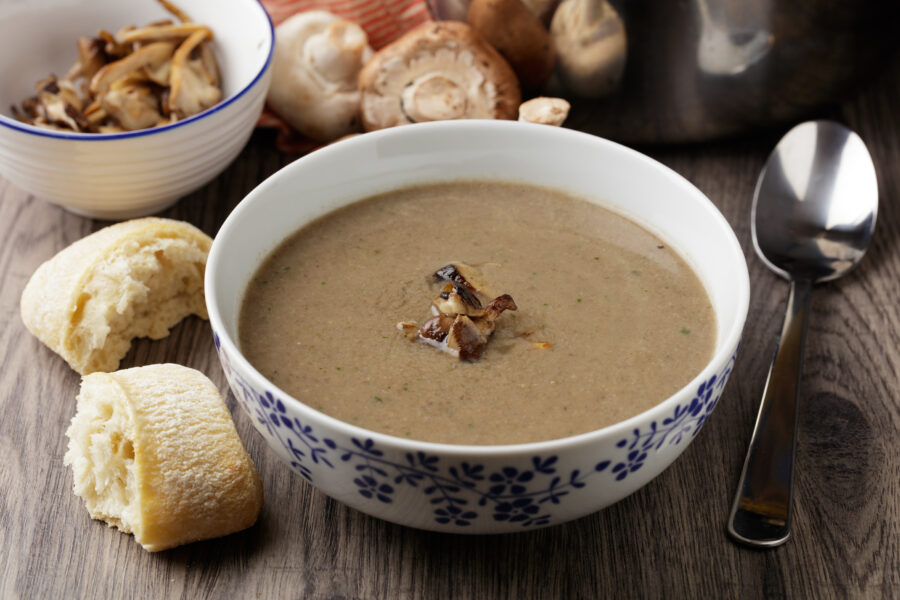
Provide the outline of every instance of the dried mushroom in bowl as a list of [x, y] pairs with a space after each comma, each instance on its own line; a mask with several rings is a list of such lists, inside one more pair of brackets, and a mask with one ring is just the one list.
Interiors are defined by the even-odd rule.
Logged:
[[214, 106], [223, 98], [218, 65], [210, 45], [214, 35], [207, 26], [195, 23], [181, 10], [166, 0], [157, 1], [178, 20], [166, 19], [140, 27], [129, 25], [114, 33], [100, 29], [95, 37], [81, 37], [77, 39], [78, 59], [61, 79], [52, 75], [37, 82], [35, 95], [23, 100], [20, 107], [11, 107], [14, 116], [20, 121], [43, 128], [84, 133], [114, 133], [151, 128], [179, 121]]

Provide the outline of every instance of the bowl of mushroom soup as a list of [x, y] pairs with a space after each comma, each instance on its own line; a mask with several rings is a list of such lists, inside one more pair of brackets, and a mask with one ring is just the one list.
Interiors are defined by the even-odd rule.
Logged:
[[[234, 159], [246, 143], [264, 106], [275, 34], [266, 12], [257, 0], [224, 0], [213, 3], [196, 0], [177, 0], [172, 4], [149, 0], [122, 2], [111, 0], [36, 0], [0, 3], [0, 34], [5, 50], [0, 57], [0, 174], [28, 193], [82, 215], [106, 219], [123, 219], [158, 212], [211, 180]], [[82, 94], [93, 80], [77, 70], [86, 68], [81, 38], [95, 41], [100, 62], [113, 76], [99, 82], [101, 90], [75, 109], [67, 106], [65, 92]], [[180, 91], [161, 87], [159, 77], [174, 77], [181, 58]], [[168, 37], [147, 31], [148, 24], [161, 23], [184, 32]], [[119, 90], [118, 103], [98, 94]], [[86, 113], [98, 126], [80, 128]], [[135, 95], [148, 89], [156, 91], [156, 98]], [[210, 33], [192, 38], [190, 34], [202, 28]], [[155, 57], [138, 56], [136, 51], [157, 52]], [[124, 95], [122, 81], [139, 83], [126, 90]], [[138, 28], [128, 36], [128, 25]], [[111, 32], [104, 40], [99, 30]]]
[[335, 499], [378, 518], [423, 529], [465, 533], [515, 532], [561, 523], [594, 512], [638, 490], [668, 467], [697, 435], [722, 397], [733, 366], [748, 309], [749, 280], [742, 250], [726, 220], [700, 191], [670, 169], [626, 147], [577, 131], [515, 122], [470, 120], [416, 124], [377, 131], [327, 146], [285, 167], [251, 192], [228, 217], [213, 243], [206, 272], [206, 300], [220, 361], [239, 404], [270, 448], [293, 471]]

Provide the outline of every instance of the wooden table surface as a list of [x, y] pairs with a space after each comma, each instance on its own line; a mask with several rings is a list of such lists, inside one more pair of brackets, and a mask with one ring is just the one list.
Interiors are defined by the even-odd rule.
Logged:
[[[725, 534], [725, 522], [783, 314], [787, 286], [755, 258], [750, 240], [749, 212], [755, 180], [780, 131], [731, 142], [645, 150], [693, 182], [712, 199], [733, 226], [748, 258], [753, 295], [742, 350], [719, 407], [696, 440], [667, 471], [635, 494], [606, 510], [567, 524], [528, 533], [474, 537], [418, 531], [386, 523], [347, 508], [324, 496], [276, 460], [230, 394], [226, 399], [240, 433], [263, 478], [267, 501], [257, 525], [245, 532], [156, 554], [145, 553], [130, 537], [91, 519], [72, 491], [72, 474], [61, 462], [68, 442], [64, 434], [73, 413], [80, 377], [26, 331], [19, 318], [19, 297], [31, 273], [58, 250], [106, 224], [69, 214], [0, 180], [0, 316], [0, 564], [0, 598], [402, 598], [795, 597], [799, 598], [900, 597], [900, 385], [900, 115], [900, 71], [895, 70], [848, 103], [824, 113], [856, 129], [870, 147], [878, 170], [881, 205], [873, 246], [860, 268], [844, 279], [819, 287], [814, 295], [802, 383], [793, 537], [785, 546], [764, 552], [734, 546]], [[274, 151], [272, 135], [260, 131], [233, 165], [212, 183], [163, 214], [191, 222], [213, 235], [237, 202], [259, 182], [291, 159]], [[205, 372], [224, 392], [228, 387], [216, 358], [208, 322], [192, 318], [178, 325], [164, 341], [138, 340], [121, 366], [176, 361]]]

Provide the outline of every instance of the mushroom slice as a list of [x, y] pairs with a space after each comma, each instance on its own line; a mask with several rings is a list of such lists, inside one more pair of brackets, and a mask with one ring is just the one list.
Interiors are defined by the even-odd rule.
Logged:
[[444, 342], [454, 321], [454, 318], [446, 315], [436, 315], [425, 322], [419, 331], [419, 338], [434, 345], [440, 344]]
[[485, 308], [483, 320], [492, 324], [505, 310], [517, 311], [517, 306], [512, 297], [508, 294], [504, 294], [492, 300]]
[[217, 62], [209, 43], [205, 41], [200, 46], [200, 59], [204, 70], [211, 84], [217, 87], [221, 87], [220, 75]]
[[47, 122], [62, 125], [66, 128], [76, 131], [79, 130], [78, 124], [66, 113], [65, 104], [62, 99], [50, 92], [46, 91], [42, 91], [38, 93], [38, 114]]
[[142, 71], [146, 78], [160, 86], [167, 88], [169, 85], [171, 69], [171, 61], [168, 60], [157, 64], [145, 66]]
[[209, 30], [201, 29], [193, 33], [178, 47], [172, 58], [170, 77], [170, 91], [167, 103], [168, 112], [173, 113], [179, 118], [185, 118], [198, 113], [218, 103], [222, 95], [221, 91], [216, 84], [217, 77], [205, 70], [202, 58], [191, 59], [191, 54], [206, 38]]
[[56, 81], [56, 89], [55, 93], [66, 103], [70, 105], [79, 111], [82, 111], [84, 107], [84, 101], [73, 83], [67, 79], [61, 79]]
[[105, 109], [103, 109], [99, 101], [94, 101], [89, 106], [84, 109], [83, 114], [93, 128], [100, 126], [109, 116]]
[[411, 341], [415, 341], [418, 335], [418, 327], [416, 323], [411, 321], [402, 321], [397, 323], [397, 329], [403, 332], [406, 337]]
[[476, 317], [481, 317], [484, 313], [484, 309], [481, 302], [476, 295], [465, 286], [457, 283], [448, 282], [444, 287], [438, 297], [434, 299], [433, 304], [441, 314], [453, 316], [461, 314]]
[[455, 320], [448, 339], [447, 345], [449, 349], [458, 348], [459, 352], [458, 357], [463, 360], [477, 360], [484, 351], [490, 337], [497, 327], [495, 322], [505, 310], [517, 310], [517, 305], [509, 294], [505, 294], [496, 298], [486, 306], [481, 317], [468, 317], [460, 314]]
[[44, 110], [44, 115], [47, 121], [60, 125], [77, 132], [87, 131], [90, 127], [89, 123], [79, 111], [63, 100], [60, 96], [46, 92], [41, 92], [38, 97]]
[[517, 310], [517, 306], [510, 295], [505, 294], [494, 299], [483, 311], [483, 316], [479, 318], [471, 317], [461, 314], [455, 317], [444, 342], [444, 350], [456, 356], [462, 360], [477, 360], [483, 355], [490, 337], [496, 328], [495, 320], [506, 310]]
[[459, 315], [454, 320], [446, 339], [446, 351], [456, 356], [461, 360], [473, 361], [481, 358], [486, 348], [490, 333], [485, 334], [482, 329], [471, 319], [464, 315]]
[[483, 334], [481, 330], [469, 317], [462, 315], [451, 317], [444, 315], [438, 315], [428, 320], [419, 331], [419, 339], [462, 360], [476, 360], [482, 356], [488, 340], [488, 335]]
[[448, 21], [423, 25], [381, 49], [360, 71], [361, 110], [363, 125], [367, 131], [416, 122], [444, 119], [473, 118], [514, 119], [521, 96], [515, 74], [505, 60], [476, 32], [466, 24]]
[[272, 82], [267, 98], [269, 105], [293, 128], [310, 139], [326, 142], [360, 130], [360, 93], [356, 84], [360, 70], [373, 54], [366, 32], [356, 24], [319, 9], [297, 14], [281, 23], [276, 30], [276, 44], [273, 57]]
[[557, 126], [561, 126], [567, 117], [570, 109], [570, 103], [561, 98], [537, 97], [523, 103], [519, 108], [519, 121]]
[[[506, 310], [518, 310], [511, 296], [505, 294], [496, 298], [483, 309], [479, 309], [478, 314], [452, 313], [442, 313], [429, 318], [418, 332], [418, 338], [462, 360], [477, 360], [483, 355], [488, 342], [496, 327], [495, 321]], [[447, 283], [456, 291], [465, 289], [461, 284]], [[467, 290], [466, 293], [474, 295]]]
[[433, 275], [435, 281], [448, 281], [460, 284], [466, 287], [469, 291], [474, 292], [483, 291], [484, 287], [481, 283], [481, 273], [476, 267], [462, 262], [454, 262], [446, 265], [437, 270]]
[[77, 40], [78, 53], [79, 57], [67, 74], [66, 79], [73, 81], [79, 77], [83, 77], [89, 81], [106, 63], [107, 57], [104, 49], [105, 43], [100, 38], [80, 37]]
[[39, 101], [35, 95], [22, 101], [22, 109], [15, 105], [11, 105], [10, 108], [13, 115], [18, 121], [29, 124], [34, 125], [37, 117], [37, 108]]
[[119, 43], [113, 34], [105, 30], [98, 30], [97, 36], [104, 44], [103, 49], [107, 56], [119, 58], [123, 57], [129, 54], [132, 50], [131, 46]]
[[178, 7], [172, 3], [167, 0], [157, 0], [164, 9], [184, 23], [188, 23], [192, 21], [189, 16], [185, 13]]
[[178, 24], [153, 26], [148, 26], [118, 33], [116, 36], [116, 41], [121, 44], [125, 44], [132, 43], [186, 38], [197, 31], [205, 30], [210, 40], [213, 36], [211, 31], [207, 26], [191, 23], [182, 23]]
[[159, 103], [150, 86], [140, 82], [126, 80], [122, 82], [118, 82], [106, 93], [102, 96], [100, 101], [103, 110], [117, 121], [124, 130], [131, 131], [155, 126], [162, 117], [159, 111]]
[[47, 122], [78, 132], [90, 130], [90, 125], [81, 112], [82, 104], [81, 100], [71, 83], [65, 80], [57, 80], [53, 75], [37, 84], [38, 92], [37, 112]]
[[113, 82], [124, 78], [141, 69], [147, 67], [154, 69], [172, 57], [175, 45], [170, 42], [155, 42], [144, 46], [120, 60], [106, 65], [97, 72], [91, 80], [90, 89], [93, 94], [100, 94], [109, 89]]

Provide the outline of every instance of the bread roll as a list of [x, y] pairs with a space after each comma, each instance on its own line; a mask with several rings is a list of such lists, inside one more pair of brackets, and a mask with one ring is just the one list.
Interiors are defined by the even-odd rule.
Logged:
[[230, 414], [213, 383], [200, 372], [176, 364], [160, 364], [106, 373], [95, 373], [83, 377], [76, 412], [67, 431], [69, 446], [63, 462], [73, 468], [75, 494], [83, 499], [91, 517], [130, 534], [148, 551], [155, 552], [190, 542], [226, 535], [252, 526], [262, 507], [263, 493], [259, 476], [237, 433]]
[[36, 337], [64, 359], [80, 374], [115, 370], [135, 337], [164, 338], [171, 327], [192, 313], [207, 319], [203, 289], [203, 282], [206, 260], [212, 240], [200, 230], [187, 223], [152, 217], [119, 223], [103, 229], [74, 243], [40, 266], [30, 279], [22, 295], [20, 309], [23, 322]]

